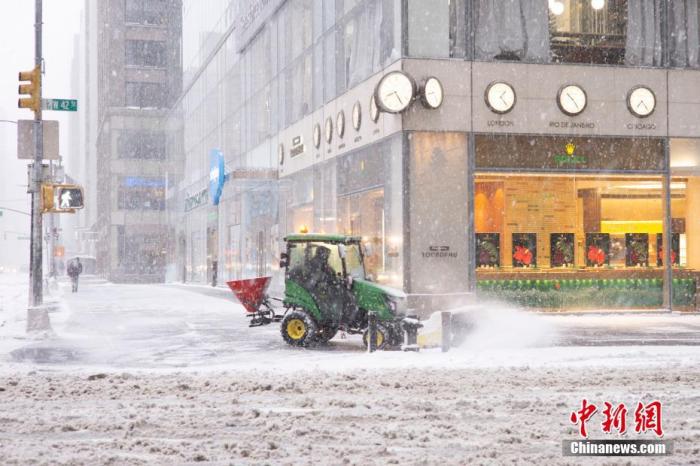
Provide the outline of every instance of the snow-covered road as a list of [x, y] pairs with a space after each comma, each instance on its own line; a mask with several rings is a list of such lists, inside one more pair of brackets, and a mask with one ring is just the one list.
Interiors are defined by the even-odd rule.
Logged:
[[[664, 404], [666, 438], [674, 441], [674, 455], [648, 464], [690, 464], [700, 457], [700, 346], [696, 346], [700, 325], [698, 316], [672, 314], [543, 316], [490, 305], [479, 314], [476, 329], [464, 345], [445, 354], [438, 351], [364, 353], [357, 337], [337, 338], [326, 349], [296, 350], [283, 344], [276, 325], [248, 329], [243, 309], [224, 291], [203, 287], [172, 285], [115, 285], [87, 277], [76, 295], [63, 284], [57, 294], [60, 309], [51, 315], [55, 337], [35, 341], [25, 336], [26, 278], [0, 275], [0, 455], [3, 464], [186, 464], [199, 461], [215, 464], [505, 464], [572, 464], [572, 458], [561, 457], [561, 440], [576, 438], [575, 426], [567, 419], [583, 398], [632, 404], [640, 400], [660, 399]], [[610, 464], [609, 458], [586, 464]]]
[[25, 277], [4, 275], [0, 279], [0, 345], [0, 360], [5, 371], [43, 363], [55, 369], [95, 368], [167, 370], [178, 369], [205, 370], [302, 367], [326, 370], [369, 367], [392, 368], [408, 366], [456, 368], [535, 365], [613, 364], [626, 359], [630, 364], [694, 359], [700, 352], [700, 319], [699, 315], [681, 315], [677, 313], [540, 315], [489, 304], [476, 313], [476, 329], [463, 346], [446, 354], [429, 350], [419, 354], [390, 352], [366, 355], [357, 336], [336, 337], [327, 348], [308, 351], [289, 348], [280, 337], [277, 324], [249, 329], [244, 311], [227, 290], [191, 285], [119, 285], [88, 277], [83, 278], [79, 293], [71, 293], [67, 283], [60, 283], [54, 298], [60, 303], [59, 311], [50, 314], [55, 336], [41, 340], [28, 340], [24, 334], [26, 298]]

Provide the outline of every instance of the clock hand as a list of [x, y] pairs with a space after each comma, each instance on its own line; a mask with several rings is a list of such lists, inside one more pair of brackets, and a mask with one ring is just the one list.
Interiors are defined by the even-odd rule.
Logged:
[[573, 97], [568, 93], [567, 94], [567, 95], [572, 102], [573, 102], [576, 107], [577, 110], [579, 107], [577, 103]]
[[394, 93], [399, 101], [399, 103], [402, 105], [403, 104], [402, 99], [401, 99], [399, 94], [395, 91], [392, 93]]
[[503, 97], [506, 93], [506, 91], [504, 91], [499, 97], [507, 107], [508, 103]]
[[638, 109], [641, 106], [639, 105], [644, 105], [645, 110], [648, 110], [648, 108], [645, 102], [642, 99], [642, 102], [641, 100], [637, 106]]

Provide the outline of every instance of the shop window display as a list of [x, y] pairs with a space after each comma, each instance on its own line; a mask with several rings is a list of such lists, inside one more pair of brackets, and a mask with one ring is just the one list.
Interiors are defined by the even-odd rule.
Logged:
[[[672, 254], [673, 294], [674, 301], [680, 303], [676, 308], [682, 310], [696, 310], [699, 304], [698, 299], [698, 284], [700, 280], [697, 272], [700, 268], [700, 201], [700, 139], [671, 139], [670, 144], [671, 182], [673, 195], [681, 198], [683, 202], [676, 202], [672, 198], [672, 234], [670, 239]], [[658, 235], [656, 239], [657, 250], [661, 251], [658, 259], [663, 265], [665, 256], [663, 243], [666, 237], [661, 238], [660, 248]]]
[[[657, 235], [663, 234], [662, 178], [655, 175], [629, 175], [561, 173], [491, 173], [477, 173], [475, 180], [475, 222], [477, 257], [477, 281], [480, 292], [527, 306], [548, 309], [583, 309], [589, 307], [648, 309], [663, 307], [663, 264]], [[686, 209], [680, 183], [673, 182], [672, 205], [679, 211]], [[677, 236], [678, 262], [680, 266], [680, 247], [682, 234], [678, 231]], [[494, 253], [499, 255], [497, 260], [491, 259]]]

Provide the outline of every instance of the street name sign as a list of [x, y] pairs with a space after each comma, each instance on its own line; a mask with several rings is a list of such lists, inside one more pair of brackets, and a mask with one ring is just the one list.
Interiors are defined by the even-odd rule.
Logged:
[[78, 103], [77, 99], [42, 99], [42, 110], [55, 111], [77, 111], [77, 107]]

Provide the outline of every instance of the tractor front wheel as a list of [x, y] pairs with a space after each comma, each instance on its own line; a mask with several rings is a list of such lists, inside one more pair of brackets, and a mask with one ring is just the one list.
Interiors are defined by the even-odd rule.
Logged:
[[[389, 333], [386, 327], [380, 324], [377, 325], [376, 340], [376, 350], [382, 350], [389, 346]], [[366, 329], [363, 334], [363, 341], [365, 348], [368, 346], [369, 338], [369, 329]]]
[[317, 326], [313, 318], [306, 312], [302, 310], [294, 310], [287, 313], [281, 323], [281, 333], [284, 340], [289, 344], [293, 346], [306, 347], [311, 345], [314, 341], [317, 331]]

